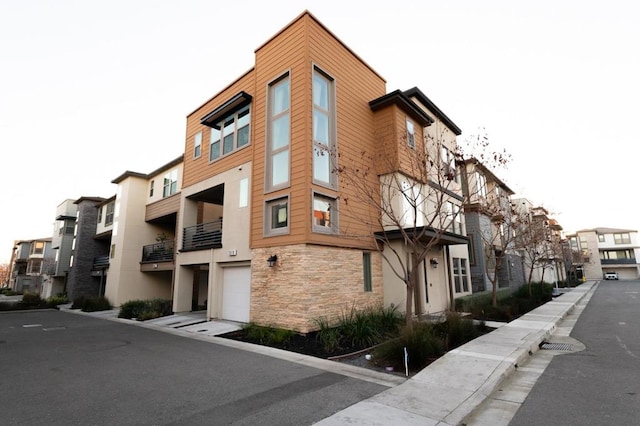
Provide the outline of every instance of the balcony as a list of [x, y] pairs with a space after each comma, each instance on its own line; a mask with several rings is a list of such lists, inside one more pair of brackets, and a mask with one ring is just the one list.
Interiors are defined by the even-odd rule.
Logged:
[[143, 246], [142, 257], [141, 263], [147, 263], [170, 262], [174, 260], [174, 241], [165, 241], [163, 242], [157, 243]]
[[217, 248], [222, 248], [222, 218], [213, 222], [199, 224], [184, 228], [183, 232], [182, 247], [182, 251], [190, 251]]
[[600, 261], [602, 265], [632, 265], [637, 263], [637, 262], [635, 258], [630, 258], [632, 259], [601, 259]]
[[98, 270], [107, 269], [109, 266], [109, 255], [105, 255], [101, 256], [98, 256], [94, 258], [92, 270]]

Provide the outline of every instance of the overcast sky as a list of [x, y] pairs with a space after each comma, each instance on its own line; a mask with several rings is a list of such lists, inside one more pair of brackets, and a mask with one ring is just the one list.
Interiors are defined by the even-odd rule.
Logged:
[[513, 157], [506, 170], [496, 171], [514, 191], [553, 213], [567, 232], [602, 226], [640, 230], [638, 207], [637, 124], [640, 113], [640, 4], [629, 0], [589, 1], [417, 1], [309, 1], [118, 0], [102, 1], [0, 0], [0, 170], [7, 179], [0, 214], [0, 262], [8, 262], [14, 240], [51, 237], [56, 206], [68, 198], [114, 195], [116, 187], [109, 182], [126, 170], [148, 173], [180, 155], [184, 149], [186, 115], [253, 66], [255, 49], [307, 9], [387, 80], [387, 92], [417, 86], [464, 131], [462, 138], [485, 129], [493, 148], [505, 148]]

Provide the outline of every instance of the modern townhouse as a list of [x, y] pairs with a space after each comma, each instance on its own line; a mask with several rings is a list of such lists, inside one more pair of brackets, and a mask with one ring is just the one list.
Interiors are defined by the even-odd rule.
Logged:
[[640, 279], [640, 241], [636, 230], [600, 227], [598, 228], [581, 230], [567, 236], [572, 250], [580, 254], [581, 259], [574, 260], [575, 266], [580, 270], [588, 280], [601, 280], [606, 272], [617, 272], [619, 279]]
[[[392, 226], [372, 227], [366, 218], [379, 217], [381, 213], [374, 205], [354, 202], [359, 194], [337, 170], [362, 158], [363, 153], [387, 153], [392, 160], [373, 164], [365, 183], [379, 186], [398, 175], [405, 182], [428, 179], [414, 175], [407, 165], [416, 153], [427, 151], [428, 132], [448, 132], [448, 138], [434, 142], [439, 155], [453, 152], [458, 128], [417, 89], [387, 93], [385, 80], [308, 12], [304, 12], [255, 51], [255, 63], [249, 70], [188, 115], [177, 233], [173, 306], [175, 312], [190, 311], [196, 306], [206, 306], [208, 317], [277, 326], [305, 332], [315, 328], [318, 317], [335, 318], [348, 309], [382, 303], [404, 307], [404, 282], [392, 273], [392, 265], [384, 261], [376, 243], [376, 234], [392, 235]], [[431, 238], [438, 238], [423, 268], [422, 287], [417, 294], [414, 314], [433, 313], [447, 309], [453, 297], [470, 292], [463, 220], [456, 219], [449, 229], [429, 229]], [[445, 192], [452, 211], [460, 211], [463, 198], [456, 185]], [[456, 180], [455, 162], [447, 161], [452, 168], [448, 182]], [[399, 209], [403, 208], [401, 198], [385, 201]], [[397, 253], [409, 255], [401, 246]], [[423, 229], [430, 222], [425, 216]], [[402, 246], [400, 239], [391, 244]], [[432, 189], [438, 182], [429, 181]]]
[[16, 241], [14, 248], [15, 253], [12, 257], [13, 262], [11, 267], [10, 288], [16, 291], [26, 293], [33, 293], [41, 295], [44, 290], [51, 286], [51, 276], [53, 271], [54, 253], [51, 247], [51, 238], [40, 238], [42, 239]]
[[132, 300], [162, 298], [170, 299], [172, 295], [173, 275], [175, 264], [175, 236], [181, 197], [180, 192], [183, 170], [183, 155], [148, 174], [126, 171], [112, 181], [117, 187], [116, 196], [104, 207], [105, 215], [100, 225], [103, 235], [108, 235], [110, 243], [105, 296], [115, 307]]
[[[524, 282], [523, 259], [516, 250], [515, 235], [516, 230], [514, 213], [510, 199], [514, 192], [499, 178], [476, 158], [471, 158], [463, 161], [464, 166], [463, 179], [463, 189], [465, 193], [465, 204], [464, 208], [467, 234], [469, 239], [472, 287], [473, 293], [492, 290], [492, 280], [497, 272], [497, 282], [498, 288], [509, 288], [513, 290], [519, 288]], [[496, 260], [501, 258], [498, 265]]]

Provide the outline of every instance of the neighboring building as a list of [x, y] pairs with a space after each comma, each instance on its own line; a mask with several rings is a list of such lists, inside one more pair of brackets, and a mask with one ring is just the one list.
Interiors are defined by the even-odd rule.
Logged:
[[498, 275], [497, 283], [499, 288], [510, 288], [514, 290], [524, 284], [524, 272], [522, 258], [515, 248], [515, 239], [511, 233], [515, 230], [509, 225], [514, 219], [510, 198], [514, 193], [502, 180], [476, 159], [472, 158], [464, 161], [463, 185], [467, 203], [464, 207], [467, 234], [470, 241], [469, 247], [471, 263], [471, 279], [474, 293], [492, 290], [491, 274], [495, 273], [496, 269], [495, 264], [497, 257], [503, 257], [497, 271]]
[[80, 297], [97, 297], [103, 294], [109, 261], [108, 256], [114, 208], [114, 197], [106, 200], [100, 197], [82, 197], [74, 201], [77, 211], [74, 236], [72, 244], [72, 251], [70, 256], [65, 291], [69, 300], [74, 300]]
[[577, 266], [588, 280], [601, 280], [606, 272], [617, 272], [620, 279], [640, 279], [640, 241], [638, 237], [638, 231], [634, 230], [610, 228], [595, 228], [578, 231], [574, 234], [567, 236], [572, 250], [580, 253], [582, 262]]
[[[373, 232], [381, 232], [344, 213], [347, 199], [354, 198], [354, 189], [340, 181], [334, 171], [341, 161], [355, 160], [364, 152], [374, 153], [384, 145], [398, 160], [394, 169], [380, 163], [370, 179], [386, 179], [397, 174], [408, 175], [402, 163], [416, 149], [425, 149], [425, 136], [437, 126], [452, 133], [450, 139], [440, 143], [453, 153], [458, 128], [417, 89], [387, 93], [384, 80], [308, 12], [304, 12], [255, 51], [255, 66], [187, 116], [186, 143], [178, 225], [173, 307], [176, 313], [207, 305], [207, 317], [278, 326], [305, 332], [317, 327], [314, 321], [321, 317], [335, 318], [352, 307], [361, 307], [384, 302], [404, 308], [404, 283], [389, 272], [374, 244]], [[443, 233], [439, 245], [429, 254], [430, 264], [422, 269], [430, 275], [422, 277], [424, 285], [415, 305], [415, 314], [445, 311], [452, 297], [470, 292], [463, 221]], [[460, 208], [463, 197], [452, 190], [447, 196], [454, 210]], [[373, 206], [361, 205], [361, 215], [380, 215]], [[366, 238], [347, 238], [347, 234], [370, 236]], [[456, 267], [445, 256], [455, 257]], [[453, 285], [455, 268], [457, 284]]]
[[55, 253], [55, 262], [52, 276], [51, 285], [43, 291], [45, 297], [53, 296], [65, 292], [67, 282], [67, 278], [70, 268], [70, 262], [72, 254], [76, 220], [77, 218], [77, 207], [75, 200], [67, 199], [57, 206], [52, 241], [52, 248]]
[[51, 276], [53, 271], [54, 257], [54, 253], [51, 247], [51, 238], [41, 238], [41, 239], [17, 241], [14, 248], [15, 252], [10, 280], [10, 287], [16, 291], [26, 293], [35, 293], [41, 295], [43, 290], [50, 285]]
[[[149, 174], [145, 174], [127, 171], [111, 182], [118, 185], [117, 195], [113, 201], [115, 207], [111, 225], [109, 271], [107, 278], [105, 295], [115, 307], [131, 300], [163, 298], [168, 299], [172, 298], [173, 273], [175, 266], [175, 236], [181, 197], [180, 193], [183, 169], [183, 155]], [[203, 301], [207, 297], [203, 294]]]

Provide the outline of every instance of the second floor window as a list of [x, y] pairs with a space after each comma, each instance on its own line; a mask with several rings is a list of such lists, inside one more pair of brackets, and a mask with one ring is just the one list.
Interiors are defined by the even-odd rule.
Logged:
[[175, 194], [177, 191], [177, 170], [173, 170], [169, 172], [164, 176], [163, 191], [163, 198]]
[[475, 172], [476, 181], [477, 189], [477, 194], [479, 197], [483, 197], [483, 198], [487, 196], [487, 190], [486, 177], [482, 174], [479, 172]]
[[415, 148], [415, 136], [414, 125], [412, 121], [408, 118], [406, 120], [406, 127], [407, 135], [406, 133], [407, 141], [407, 145], [411, 148]]
[[630, 244], [630, 237], [629, 233], [617, 233], [612, 235], [614, 235], [614, 240], [615, 244]]
[[34, 255], [42, 254], [44, 253], [44, 249], [45, 243], [42, 241], [37, 241], [33, 243], [31, 251], [31, 254], [36, 254]]

